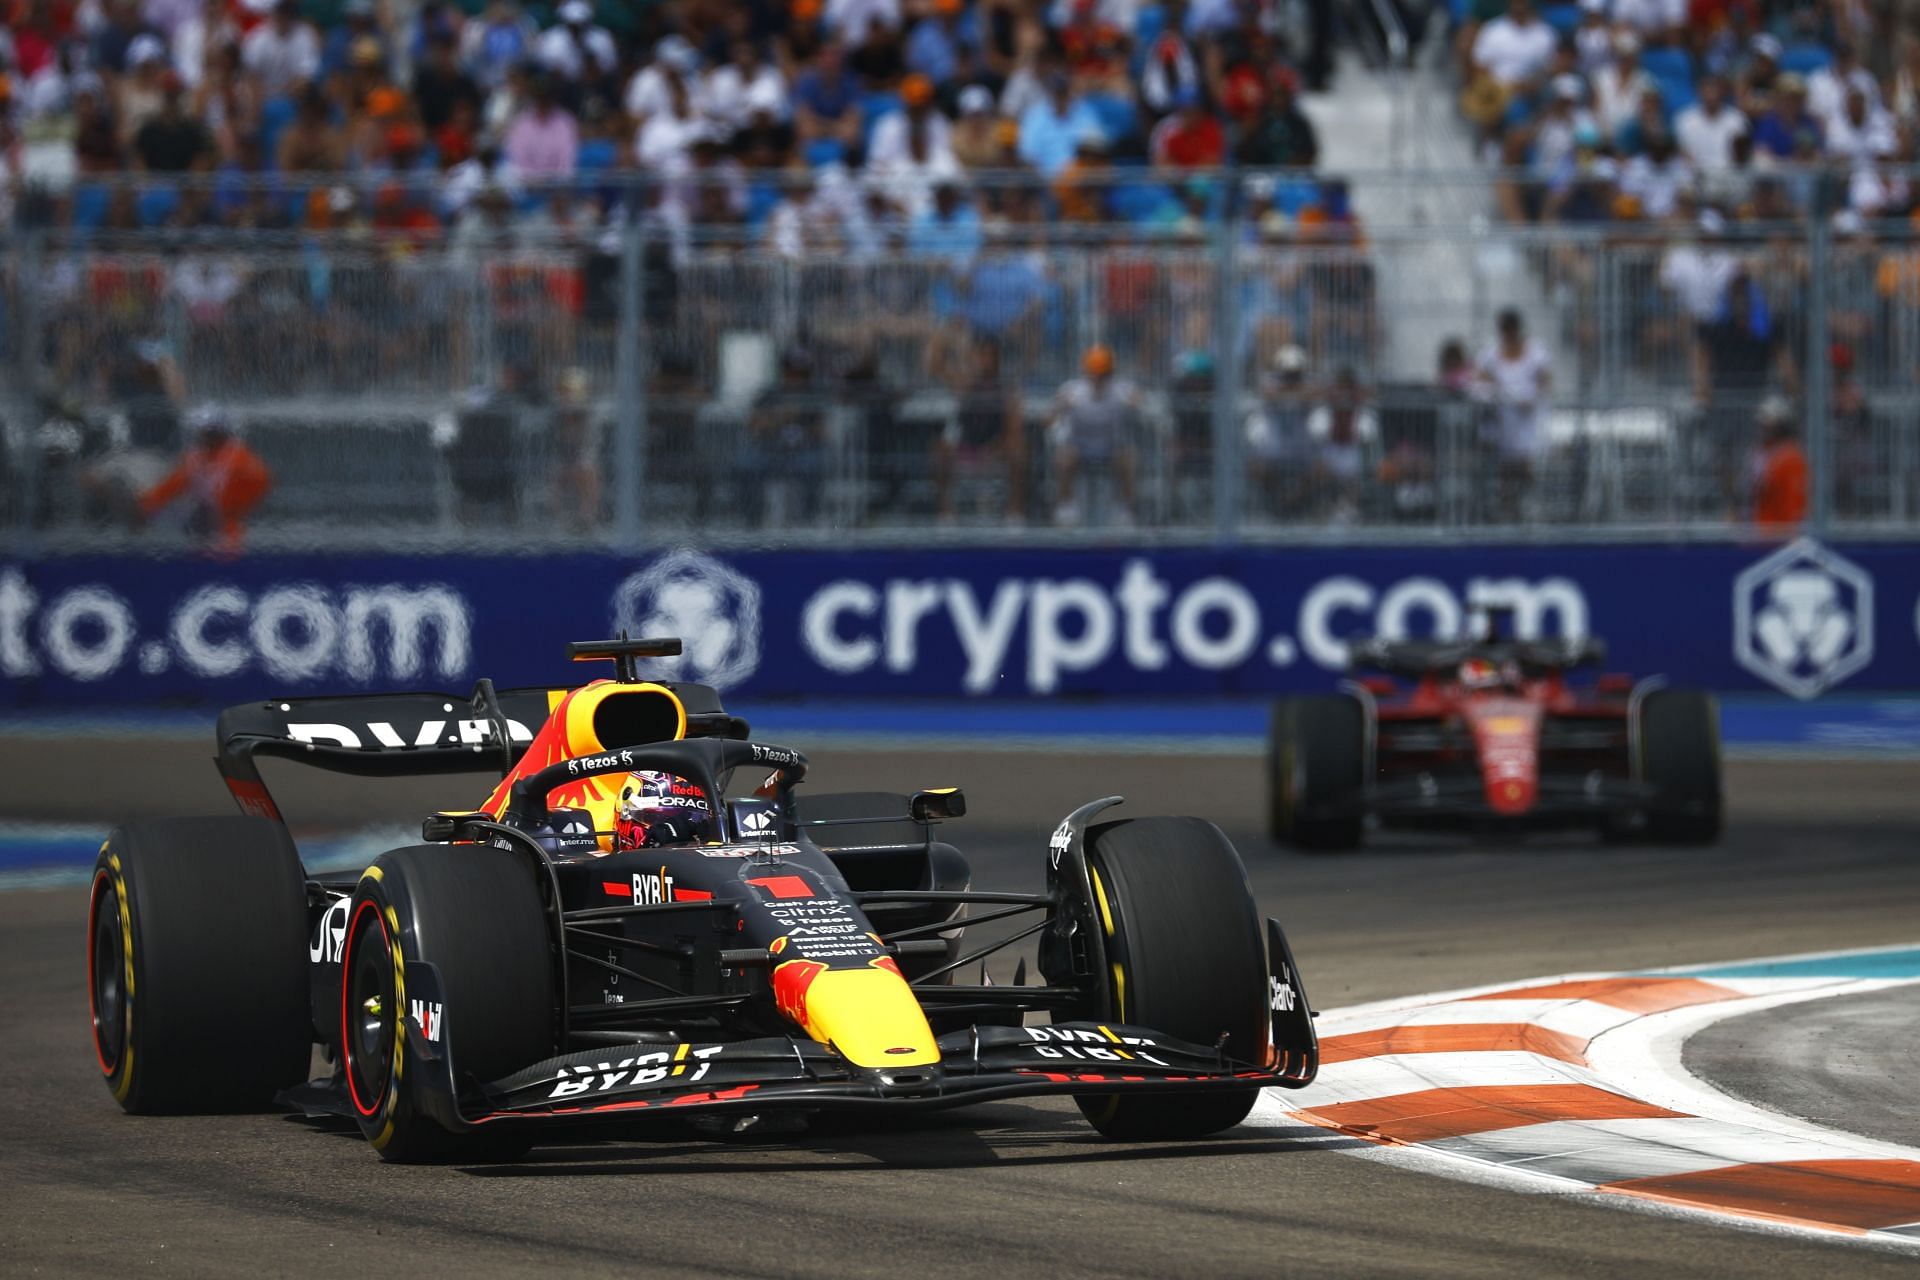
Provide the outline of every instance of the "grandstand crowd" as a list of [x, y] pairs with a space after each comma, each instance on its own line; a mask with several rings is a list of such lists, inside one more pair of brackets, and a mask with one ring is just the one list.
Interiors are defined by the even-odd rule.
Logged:
[[[590, 184], [629, 174], [651, 178], [661, 208], [700, 225], [744, 223], [790, 253], [819, 243], [905, 236], [918, 223], [950, 239], [1002, 214], [997, 189], [970, 190], [979, 170], [1022, 171], [1047, 190], [1049, 218], [1183, 226], [1213, 193], [1181, 185], [1177, 173], [1225, 165], [1310, 168], [1318, 155], [1314, 128], [1295, 101], [1302, 84], [1277, 5], [1224, 0], [687, 0], [678, 4], [567, 0], [555, 6], [486, 0], [9, 0], [0, 40], [0, 176], [0, 187], [38, 195], [26, 218], [89, 228], [370, 226], [427, 235], [497, 209], [561, 221], [608, 210], [609, 196]], [[207, 191], [118, 191], [111, 177], [204, 174]], [[1172, 180], [1126, 187], [1097, 182], [1112, 167], [1149, 167]], [[1319, 192], [1310, 185], [1282, 192], [1287, 214], [1315, 217]], [[556, 183], [587, 193], [586, 208], [544, 198]]]
[[1502, 212], [1511, 220], [1578, 224], [1711, 219], [1734, 223], [1774, 223], [1813, 215], [1873, 219], [1907, 218], [1920, 198], [1908, 174], [1920, 147], [1920, 31], [1913, 5], [1852, 0], [1584, 0], [1541, 7], [1532, 0], [1472, 0], [1455, 42], [1463, 81], [1460, 108], [1477, 129], [1486, 157], [1511, 175], [1501, 186]]

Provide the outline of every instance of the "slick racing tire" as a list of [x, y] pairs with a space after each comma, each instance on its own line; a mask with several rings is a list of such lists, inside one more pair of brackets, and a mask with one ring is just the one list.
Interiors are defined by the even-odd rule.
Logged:
[[[509, 1157], [527, 1149], [510, 1120], [472, 1131], [442, 1121], [452, 1104], [452, 1090], [433, 1093], [436, 1064], [428, 1054], [450, 1057], [454, 1077], [493, 1081], [554, 1055], [555, 961], [536, 868], [530, 858], [511, 851], [471, 845], [430, 845], [389, 851], [364, 873], [350, 900], [342, 959], [341, 1007], [321, 1014], [335, 1019], [350, 1106], [363, 1133], [385, 1161], [415, 1163]], [[435, 1000], [407, 990], [408, 974], [430, 964], [439, 984]]]
[[[1206, 1048], [1224, 1042], [1230, 1056], [1258, 1062], [1268, 1039], [1268, 977], [1260, 923], [1241, 859], [1223, 832], [1202, 819], [1158, 817], [1094, 825], [1087, 833], [1088, 863], [1109, 961], [1106, 1019], [1155, 1030]], [[1244, 1119], [1257, 1099], [1258, 1089], [1190, 1094], [1114, 1095], [1076, 1097], [1083, 1114], [1104, 1137], [1133, 1141], [1193, 1139], [1229, 1128]]]
[[1654, 789], [1654, 797], [1646, 811], [1645, 838], [1658, 844], [1707, 845], [1716, 842], [1722, 830], [1723, 811], [1718, 708], [1711, 695], [1698, 690], [1661, 689], [1648, 694], [1639, 707], [1640, 778]]
[[1357, 810], [1359, 793], [1365, 784], [1365, 710], [1356, 698], [1335, 694], [1284, 698], [1275, 705], [1270, 726], [1268, 773], [1270, 838], [1312, 851], [1348, 851], [1361, 845], [1364, 816]]
[[267, 1109], [277, 1091], [306, 1081], [313, 1040], [309, 1014], [306, 889], [303, 868], [282, 826], [259, 817], [223, 816], [139, 821], [114, 829], [97, 858], [88, 905], [88, 990], [96, 1060], [113, 1096], [128, 1113], [211, 1113]]

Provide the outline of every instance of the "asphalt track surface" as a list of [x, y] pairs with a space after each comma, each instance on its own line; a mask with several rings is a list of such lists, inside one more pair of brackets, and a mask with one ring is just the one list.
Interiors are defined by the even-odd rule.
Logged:
[[1920, 988], [1909, 986], [1751, 1013], [1716, 1024], [1688, 1039], [1683, 1052], [1686, 1069], [1725, 1092], [1763, 1107], [1876, 1139], [1920, 1147], [1920, 1112], [1913, 1075], [1916, 1029], [1920, 1027]]
[[[997, 1104], [915, 1125], [746, 1144], [683, 1140], [541, 1148], [518, 1166], [387, 1168], [354, 1136], [280, 1116], [124, 1118], [99, 1084], [86, 1037], [80, 890], [0, 894], [0, 1029], [8, 1082], [0, 1109], [0, 1274], [515, 1274], [546, 1266], [571, 1274], [887, 1276], [930, 1274], [1610, 1276], [1636, 1270], [1667, 1276], [1779, 1273], [1913, 1276], [1913, 1257], [1455, 1181], [1351, 1156], [1320, 1130], [1245, 1132], [1186, 1146], [1124, 1146], [1097, 1140], [1069, 1104]], [[1258, 761], [991, 755], [933, 756], [815, 751], [821, 786], [967, 785], [974, 815], [953, 830], [984, 887], [1037, 888], [1047, 833], [1067, 807], [1095, 794], [1129, 794], [1128, 813], [1193, 811], [1217, 817], [1243, 848], [1262, 907], [1284, 921], [1318, 1007], [1578, 970], [1636, 968], [1911, 941], [1920, 934], [1920, 793], [1912, 766], [1730, 765], [1731, 831], [1717, 851], [1609, 848], [1576, 837], [1523, 846], [1396, 839], [1359, 855], [1314, 859], [1275, 851], [1258, 832]], [[103, 819], [84, 804], [84, 788], [102, 777], [104, 744], [37, 741], [0, 746], [0, 775], [13, 779], [0, 816]], [[225, 811], [204, 750], [171, 741], [111, 767], [115, 803], [142, 812]], [[1838, 1124], [1876, 1124], [1872, 1089], [1851, 1098], [1749, 1095]], [[472, 800], [445, 782], [389, 788], [377, 808], [394, 816]], [[311, 810], [358, 791], [321, 786], [296, 795]]]

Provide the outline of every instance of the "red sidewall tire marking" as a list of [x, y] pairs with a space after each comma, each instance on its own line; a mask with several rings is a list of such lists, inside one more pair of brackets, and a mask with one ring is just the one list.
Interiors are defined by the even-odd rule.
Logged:
[[362, 916], [371, 911], [379, 931], [384, 954], [391, 954], [391, 944], [378, 904], [371, 900], [363, 900], [355, 911], [349, 925], [342, 960], [341, 999], [341, 1034], [342, 1060], [352, 1100], [358, 1114], [369, 1119], [377, 1114], [390, 1086], [391, 1064], [387, 1065], [388, 1077], [370, 1105], [362, 1102], [356, 1083], [355, 1059], [349, 1019], [352, 960], [355, 944], [360, 934], [359, 925]]

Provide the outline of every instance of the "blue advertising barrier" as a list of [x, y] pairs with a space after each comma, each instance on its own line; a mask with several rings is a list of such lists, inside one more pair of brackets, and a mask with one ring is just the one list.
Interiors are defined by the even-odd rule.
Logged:
[[258, 556], [235, 561], [77, 557], [0, 561], [0, 706], [18, 710], [244, 701], [254, 697], [428, 687], [464, 691], [479, 674], [509, 684], [573, 681], [589, 674], [562, 661], [563, 642], [619, 632], [685, 636], [687, 655], [655, 666], [656, 675], [709, 682], [748, 698], [840, 696], [1019, 698], [1056, 695], [1184, 696], [1257, 694], [1328, 687], [1353, 634], [1456, 635], [1482, 607], [1510, 608], [1521, 635], [1598, 635], [1609, 641], [1612, 668], [1723, 690], [1779, 690], [1795, 695], [1920, 688], [1920, 549], [1900, 543], [1826, 547], [1804, 538], [1785, 546], [1677, 545], [1379, 548], [810, 550], [513, 556]]

